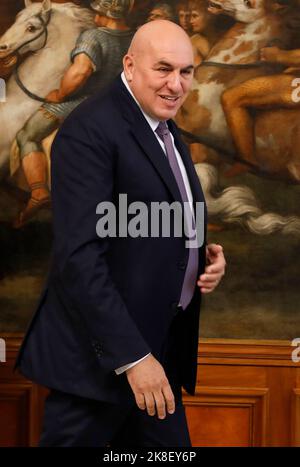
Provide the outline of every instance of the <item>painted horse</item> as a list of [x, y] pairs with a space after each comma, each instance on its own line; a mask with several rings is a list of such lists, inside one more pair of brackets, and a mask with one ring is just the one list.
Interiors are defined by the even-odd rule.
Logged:
[[[288, 23], [293, 11], [290, 7], [271, 0], [217, 0], [209, 3], [209, 10], [215, 14], [226, 14], [235, 18], [236, 22], [212, 48], [205, 62], [196, 69], [193, 88], [177, 116], [177, 123], [186, 132], [189, 142], [199, 142], [216, 151], [223, 160], [232, 163], [238, 160], [229, 128], [226, 122], [221, 100], [224, 91], [255, 77], [273, 75], [282, 71], [272, 65], [260, 61], [260, 50], [264, 47], [275, 44], [283, 48], [289, 48], [291, 39], [291, 33]], [[257, 174], [297, 183], [300, 181], [300, 108], [291, 109], [277, 108], [271, 108], [266, 110], [255, 112], [255, 132], [257, 156], [259, 163]]]

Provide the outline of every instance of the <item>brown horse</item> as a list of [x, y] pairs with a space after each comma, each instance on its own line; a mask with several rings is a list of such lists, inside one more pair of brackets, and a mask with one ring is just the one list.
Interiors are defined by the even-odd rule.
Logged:
[[[235, 18], [236, 22], [215, 45], [211, 50], [205, 62], [196, 69], [193, 88], [177, 117], [177, 122], [181, 128], [196, 137], [188, 139], [192, 142], [202, 142], [208, 147], [217, 150], [219, 154], [223, 154], [223, 160], [234, 162], [238, 157], [235, 151], [230, 131], [227, 125], [221, 102], [222, 94], [226, 90], [255, 77], [272, 75], [282, 70], [264, 62], [260, 62], [260, 49], [275, 43], [283, 48], [289, 47], [291, 39], [290, 31], [287, 25], [292, 14], [292, 8], [270, 0], [217, 0], [210, 3], [209, 10], [213, 13], [224, 13]], [[256, 172], [260, 174], [299, 183], [300, 177], [300, 107], [295, 109], [277, 109], [273, 108], [255, 113], [255, 132], [258, 164]], [[230, 159], [224, 157], [224, 154], [231, 155]]]

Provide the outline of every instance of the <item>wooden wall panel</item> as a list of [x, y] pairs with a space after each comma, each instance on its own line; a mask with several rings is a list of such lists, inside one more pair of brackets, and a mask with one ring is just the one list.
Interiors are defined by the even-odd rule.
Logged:
[[21, 384], [17, 385], [11, 384], [3, 384], [0, 388], [0, 402], [1, 424], [1, 428], [0, 447], [25, 446], [29, 444], [29, 440], [27, 427], [27, 423], [22, 423], [22, 420], [28, 421], [30, 417], [29, 416], [30, 400], [31, 398], [32, 386], [28, 384]]
[[0, 447], [7, 446], [11, 447], [16, 446], [33, 446], [37, 445], [41, 429], [43, 406], [43, 402], [47, 393], [46, 389], [27, 381], [17, 372], [13, 371], [14, 364], [16, 357], [22, 338], [21, 334], [10, 334], [2, 337], [6, 339], [6, 363], [0, 363]]
[[291, 442], [292, 446], [299, 447], [300, 447], [300, 389], [294, 389], [293, 391], [291, 407], [290, 420], [291, 418], [291, 431], [292, 437]]
[[198, 386], [195, 397], [185, 396], [185, 401], [186, 411], [189, 422], [189, 427], [193, 446], [236, 446], [240, 447], [257, 446], [266, 446], [266, 434], [268, 411], [268, 389], [239, 388], [217, 387], [202, 387]]
[[[197, 389], [195, 397], [184, 394], [184, 400], [193, 446], [300, 446], [300, 364], [291, 361], [291, 347], [289, 342], [273, 341], [249, 341], [202, 339], [199, 343]], [[43, 403], [47, 390], [31, 383], [12, 371], [13, 365], [21, 340], [21, 335], [6, 335], [7, 351], [7, 363], [0, 363], [0, 446], [36, 446], [41, 428]]]
[[[279, 341], [213, 340], [204, 339], [200, 341], [198, 361], [199, 365], [198, 376], [198, 384], [202, 391], [207, 387], [218, 389], [222, 395], [226, 393], [226, 387], [238, 393], [232, 398], [235, 403], [240, 389], [250, 396], [252, 390], [262, 397], [261, 414], [255, 417], [255, 422], [253, 426], [252, 435], [249, 430], [249, 446], [290, 446], [299, 444], [299, 402], [297, 398], [300, 380], [299, 373], [299, 364], [293, 362], [291, 358], [292, 349], [290, 342]], [[239, 430], [238, 424], [232, 418], [237, 434]], [[198, 437], [196, 443], [203, 444], [207, 442]], [[225, 440], [225, 445], [231, 445], [232, 439]], [[211, 415], [215, 421], [214, 415], [211, 411]], [[212, 440], [212, 445], [216, 441]]]
[[226, 406], [225, 403], [222, 407], [218, 401], [212, 407], [205, 406], [198, 408], [194, 407], [187, 410], [187, 414], [190, 421], [190, 433], [193, 446], [216, 447], [223, 446], [248, 447], [251, 443], [251, 430], [249, 426], [251, 423], [251, 415], [249, 408], [241, 407], [236, 407], [233, 412], [232, 405]]

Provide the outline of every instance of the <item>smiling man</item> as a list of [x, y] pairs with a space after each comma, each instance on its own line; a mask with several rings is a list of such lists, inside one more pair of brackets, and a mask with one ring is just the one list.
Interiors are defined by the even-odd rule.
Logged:
[[142, 26], [135, 35], [124, 61], [124, 71], [107, 91], [85, 101], [65, 121], [58, 133], [52, 147], [52, 179], [54, 243], [53, 262], [47, 286], [26, 337], [17, 362], [25, 376], [51, 389], [46, 405], [41, 446], [191, 446], [181, 394], [182, 386], [190, 394], [194, 394], [196, 381], [199, 315], [201, 294], [213, 291], [224, 273], [225, 262], [221, 246], [204, 244], [188, 248], [184, 237], [176, 237], [171, 230], [170, 236], [98, 238], [96, 234], [96, 207], [101, 202], [116, 203], [119, 193], [126, 193], [129, 202], [189, 203], [191, 207], [205, 200], [189, 154], [172, 119], [185, 99], [193, 81], [193, 52], [189, 38], [180, 27], [169, 21], [155, 21]]
[[[185, 32], [180, 30], [178, 26], [173, 26], [170, 22], [165, 22], [168, 26], [167, 30], [176, 30], [177, 40], [176, 47], [170, 47], [170, 38], [165, 34], [161, 32], [163, 21], [160, 21], [150, 27], [145, 26], [136, 33], [124, 61], [124, 67], [126, 80], [135, 98], [143, 110], [145, 114], [158, 121], [162, 121], [174, 118], [178, 110], [184, 101], [190, 88], [193, 79], [194, 61], [189, 40], [188, 40]], [[159, 36], [159, 40], [152, 37], [152, 32], [156, 29]]]

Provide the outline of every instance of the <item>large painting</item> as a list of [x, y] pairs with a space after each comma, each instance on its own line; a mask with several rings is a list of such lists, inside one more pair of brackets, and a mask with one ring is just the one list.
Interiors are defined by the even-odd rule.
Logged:
[[[101, 59], [97, 55], [97, 27], [113, 28], [122, 48], [127, 34], [146, 22], [163, 18], [176, 22], [189, 34], [194, 49], [196, 69], [192, 90], [176, 118], [184, 139], [190, 147], [195, 167], [206, 195], [209, 214], [209, 240], [224, 245], [228, 265], [226, 277], [218, 290], [204, 299], [200, 328], [201, 337], [268, 339], [292, 339], [300, 335], [300, 284], [298, 274], [300, 270], [300, 43], [296, 43], [300, 30], [300, 3], [295, 0], [247, 0], [134, 1], [128, 2], [128, 15], [104, 22], [96, 8], [106, 2], [100, 0], [68, 2], [1, 0], [0, 9], [0, 175], [0, 250], [0, 332], [23, 332], [30, 319], [48, 268], [51, 248], [51, 211], [50, 148], [57, 130], [68, 114], [93, 92], [97, 92], [96, 77], [101, 71]], [[82, 47], [90, 47], [86, 54], [93, 64], [93, 71], [84, 83], [70, 88], [69, 94], [62, 96], [61, 84]], [[117, 9], [126, 2], [116, 1], [112, 7]]]

